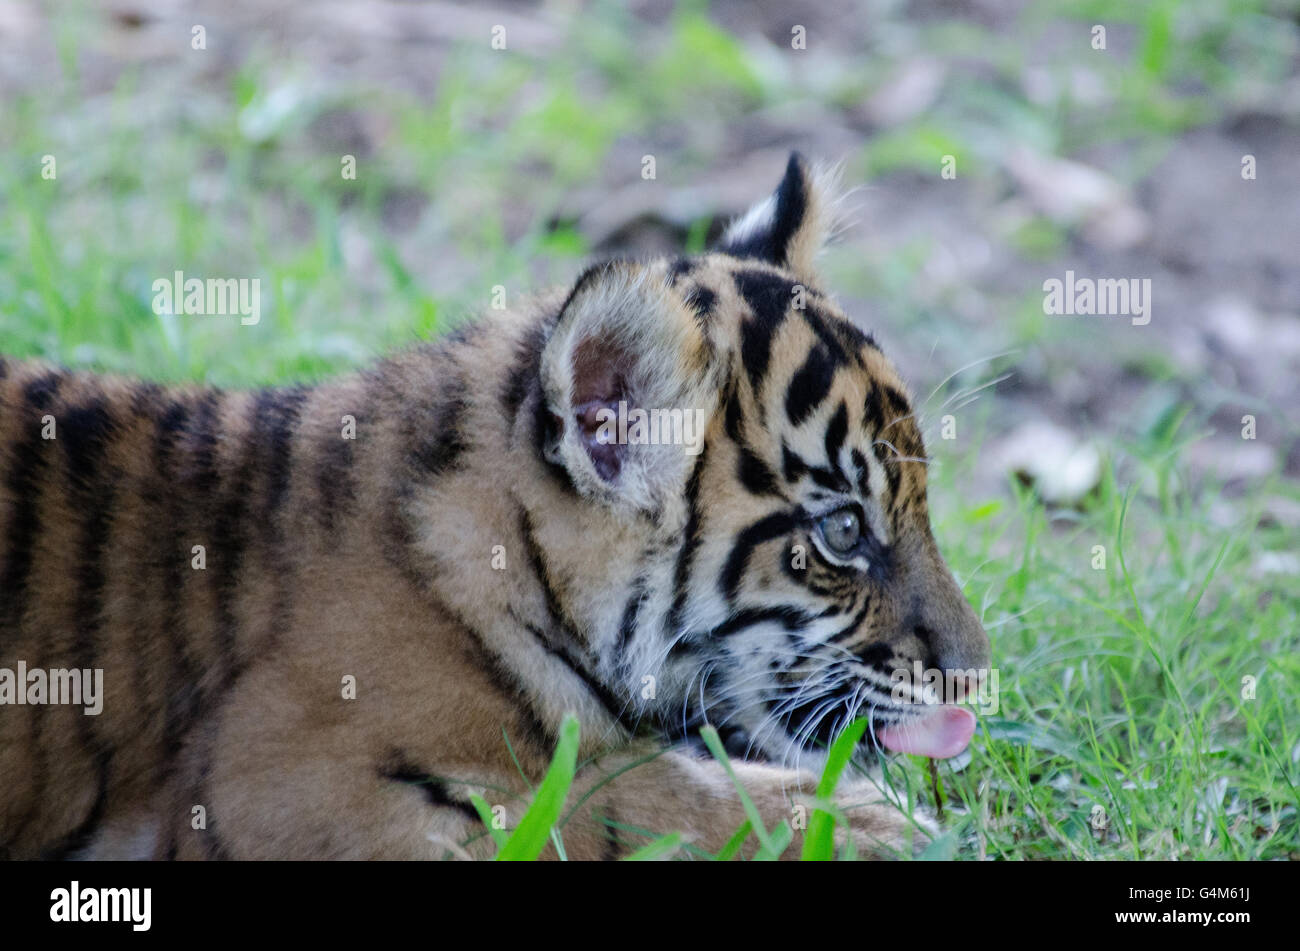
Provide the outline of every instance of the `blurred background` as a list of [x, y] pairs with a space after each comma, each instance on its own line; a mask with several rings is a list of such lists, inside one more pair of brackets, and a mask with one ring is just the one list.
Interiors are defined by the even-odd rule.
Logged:
[[[1159, 857], [1186, 856], [1215, 808], [1221, 849], [1282, 855], [1296, 848], [1295, 806], [1280, 807], [1262, 773], [1293, 803], [1300, 728], [1296, 710], [1300, 495], [1300, 7], [1296, 0], [969, 0], [502, 2], [0, 0], [0, 351], [158, 378], [246, 385], [325, 377], [416, 339], [435, 336], [488, 304], [498, 284], [509, 298], [575, 277], [588, 255], [703, 249], [732, 216], [773, 189], [790, 150], [843, 164], [851, 220], [824, 258], [825, 282], [898, 363], [922, 406], [934, 468], [937, 535], [994, 637], [1011, 711], [989, 736], [1014, 741], [1039, 771], [1076, 770], [1061, 787], [1012, 780], [1003, 811], [980, 826], [977, 851], [1021, 840], [992, 832], [1054, 815], [1072, 855], [1151, 842]], [[1134, 779], [1119, 803], [1098, 762], [1078, 773], [1080, 690], [1102, 734], [1140, 713], [1151, 731], [1117, 763], [1179, 754], [1190, 708], [1242, 751], [1210, 805], [1197, 796], [1219, 771], [1180, 773], [1173, 812], [1126, 838], [1089, 826], [1087, 809], [1101, 797], [1135, 826], [1156, 779]], [[153, 314], [151, 281], [174, 273], [262, 279], [262, 322]], [[1151, 280], [1151, 319], [1046, 316], [1043, 283], [1076, 276]], [[1292, 684], [1252, 721], [1231, 711], [1239, 675]], [[1112, 661], [1147, 687], [1120, 697], [1102, 667]], [[1024, 797], [1053, 796], [1026, 819]], [[1098, 570], [1093, 545], [1105, 545], [1111, 561]]]

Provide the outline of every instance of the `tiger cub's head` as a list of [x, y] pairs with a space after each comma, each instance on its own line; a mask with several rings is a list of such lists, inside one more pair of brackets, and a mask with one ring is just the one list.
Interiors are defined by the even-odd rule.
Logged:
[[582, 630], [596, 674], [628, 712], [674, 736], [712, 722], [736, 754], [807, 765], [855, 716], [870, 716], [873, 737], [887, 748], [938, 756], [955, 755], [970, 741], [975, 719], [965, 708], [922, 702], [915, 670], [980, 671], [989, 663], [988, 639], [935, 545], [927, 511], [925, 448], [905, 387], [876, 344], [844, 315], [812, 269], [831, 213], [821, 179], [795, 154], [776, 192], [733, 225], [713, 253], [647, 262], [612, 261], [592, 268], [579, 279], [546, 332], [532, 424], [536, 454], [574, 501], [572, 536], [550, 556], [564, 564], [563, 608]]

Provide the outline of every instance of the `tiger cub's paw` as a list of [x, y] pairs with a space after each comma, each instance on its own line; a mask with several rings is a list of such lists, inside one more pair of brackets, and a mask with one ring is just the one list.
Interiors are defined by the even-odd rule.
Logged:
[[882, 859], [918, 858], [941, 832], [941, 828], [933, 818], [919, 811], [909, 815], [892, 804], [879, 802], [845, 810], [850, 825], [847, 831], [839, 830], [840, 846], [846, 834], [851, 837], [859, 858]]

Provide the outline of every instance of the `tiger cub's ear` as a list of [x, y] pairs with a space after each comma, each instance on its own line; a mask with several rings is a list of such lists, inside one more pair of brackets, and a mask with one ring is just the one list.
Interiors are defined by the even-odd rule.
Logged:
[[547, 460], [564, 468], [579, 491], [640, 511], [658, 511], [670, 497], [680, 496], [718, 401], [719, 378], [710, 349], [695, 318], [666, 286], [662, 273], [630, 262], [612, 262], [592, 267], [580, 277], [560, 312], [543, 352], [540, 367], [542, 397], [551, 423], [543, 439], [543, 452]]
[[791, 154], [784, 177], [773, 194], [756, 205], [729, 226], [718, 246], [718, 250], [739, 257], [755, 258], [786, 268], [807, 279], [815, 278], [814, 260], [835, 228], [837, 173], [830, 169], [812, 168], [800, 154], [796, 152]]

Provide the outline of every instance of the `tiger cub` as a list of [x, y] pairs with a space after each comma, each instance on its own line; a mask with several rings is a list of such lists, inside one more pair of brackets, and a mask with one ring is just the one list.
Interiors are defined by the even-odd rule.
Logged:
[[[940, 757], [963, 750], [975, 726], [965, 706], [924, 703], [895, 689], [896, 670], [986, 668], [989, 641], [939, 553], [928, 526], [925, 449], [901, 382], [879, 349], [826, 295], [812, 266], [831, 214], [824, 178], [794, 154], [776, 192], [733, 226], [715, 251], [688, 258], [598, 263], [567, 287], [329, 384], [244, 391], [152, 385], [0, 359], [0, 798], [0, 853], [12, 858], [438, 859], [487, 856], [494, 848], [470, 794], [480, 794], [507, 828], [519, 821], [570, 711], [581, 723], [580, 761], [561, 841], [569, 859], [615, 858], [668, 831], [713, 854], [746, 819], [730, 777], [697, 743], [700, 726], [716, 725], [746, 789], [769, 825], [798, 815], [835, 736], [859, 715], [871, 718], [863, 763], [881, 747]], [[839, 790], [858, 855], [895, 856], [924, 846], [934, 824], [886, 802], [866, 772]], [[53, 700], [81, 672], [82, 705]]]

